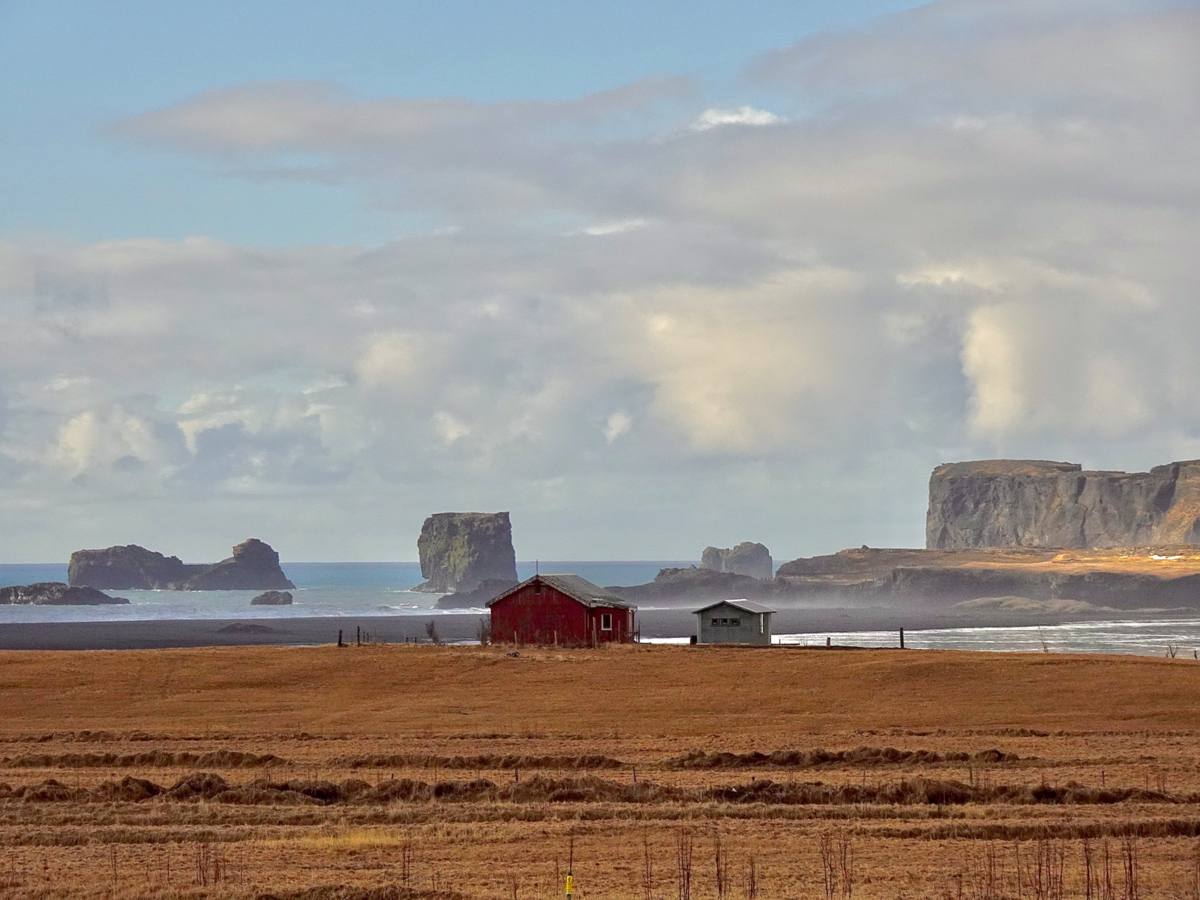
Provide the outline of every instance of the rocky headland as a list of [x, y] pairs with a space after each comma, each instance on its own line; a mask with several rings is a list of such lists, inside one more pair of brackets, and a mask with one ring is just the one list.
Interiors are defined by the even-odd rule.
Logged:
[[701, 557], [700, 568], [722, 573], [729, 573], [759, 579], [770, 579], [774, 577], [774, 564], [769, 550], [765, 545], [755, 542], [742, 542], [731, 548], [705, 547]]
[[935, 468], [930, 479], [925, 541], [928, 549], [959, 549], [1012, 547], [1099, 548], [1200, 544], [1200, 461], [1175, 462], [1156, 467], [1147, 472], [1086, 471], [1077, 463], [1017, 460], [988, 460], [945, 464]]
[[0, 587], [0, 605], [115, 605], [130, 604], [128, 599], [110, 596], [94, 588], [73, 586], [60, 582], [42, 582], [21, 586]]
[[[871, 606], [901, 610], [946, 610], [967, 602], [1007, 600], [996, 609], [1013, 608], [1019, 598], [1027, 611], [1039, 608], [1081, 612], [1090, 607], [1127, 610], [1200, 608], [1200, 547], [1147, 547], [1086, 551], [1015, 548], [973, 550], [849, 549], [833, 554], [793, 560], [781, 566], [775, 579], [763, 580], [698, 568], [666, 568], [649, 584], [610, 588], [620, 597], [643, 606], [689, 606], [718, 599], [745, 598], [782, 606], [860, 607]], [[989, 602], [975, 602], [974, 610], [987, 609]]]
[[68, 581], [71, 586], [108, 589], [233, 590], [293, 589], [295, 585], [283, 573], [277, 552], [263, 541], [251, 538], [233, 547], [231, 557], [214, 564], [185, 564], [178, 557], [165, 555], [136, 545], [116, 546], [103, 549], [77, 551], [71, 555], [68, 568]]
[[444, 593], [473, 591], [488, 581], [513, 585], [518, 581], [509, 512], [491, 513], [440, 513], [431, 515], [425, 521], [417, 543], [422, 575], [426, 580], [416, 590]]

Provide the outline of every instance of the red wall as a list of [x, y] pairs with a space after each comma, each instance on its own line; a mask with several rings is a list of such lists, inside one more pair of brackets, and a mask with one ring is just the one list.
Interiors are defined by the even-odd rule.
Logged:
[[[491, 605], [491, 636], [495, 642], [551, 645], [584, 646], [597, 642], [625, 642], [633, 639], [629, 623], [632, 618], [631, 610], [613, 607], [587, 607], [547, 584], [529, 584]], [[601, 614], [612, 614], [612, 631], [600, 631]]]

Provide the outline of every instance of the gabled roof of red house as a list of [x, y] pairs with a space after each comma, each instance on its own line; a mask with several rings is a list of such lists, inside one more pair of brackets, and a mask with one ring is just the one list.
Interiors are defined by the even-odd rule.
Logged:
[[575, 574], [539, 574], [526, 580], [498, 595], [486, 604], [489, 607], [508, 596], [515, 593], [528, 585], [539, 582], [549, 585], [587, 607], [609, 607], [632, 609], [636, 607], [605, 589]]

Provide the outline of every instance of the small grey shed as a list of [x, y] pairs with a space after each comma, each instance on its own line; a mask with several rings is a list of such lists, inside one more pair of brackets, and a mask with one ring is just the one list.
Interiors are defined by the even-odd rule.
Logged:
[[715, 643], [758, 644], [769, 645], [772, 641], [771, 618], [775, 610], [754, 601], [741, 599], [718, 601], [695, 611], [697, 618], [697, 641], [702, 644]]

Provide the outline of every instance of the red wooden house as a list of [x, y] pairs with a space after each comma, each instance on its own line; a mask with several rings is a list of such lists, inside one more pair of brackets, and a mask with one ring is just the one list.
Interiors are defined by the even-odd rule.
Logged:
[[499, 595], [489, 602], [492, 639], [497, 642], [542, 645], [591, 646], [611, 642], [628, 642], [634, 639], [636, 610], [633, 606], [583, 578], [572, 574], [543, 574], [532, 577]]

